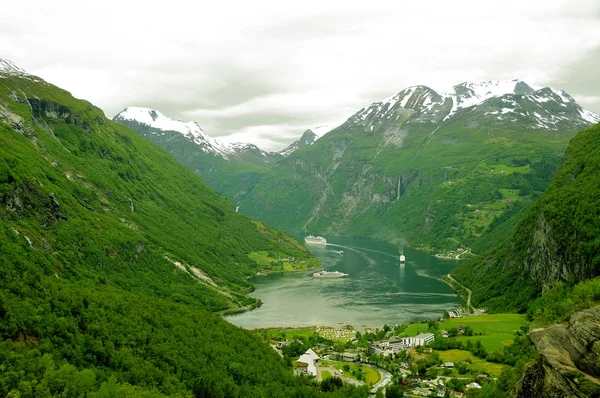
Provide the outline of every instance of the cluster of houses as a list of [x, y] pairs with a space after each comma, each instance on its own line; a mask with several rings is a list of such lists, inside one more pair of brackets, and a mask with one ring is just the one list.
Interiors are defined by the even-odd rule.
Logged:
[[[414, 379], [400, 384], [410, 389], [410, 393], [414, 396], [432, 396], [445, 397], [447, 392], [447, 396], [461, 398], [465, 396], [465, 394], [461, 392], [453, 390], [449, 390], [445, 385], [443, 378], [439, 378], [424, 380]], [[482, 386], [475, 382], [466, 385], [466, 390], [473, 389], [480, 389]]]
[[397, 352], [419, 346], [424, 346], [434, 341], [435, 337], [433, 333], [422, 333], [418, 335], [406, 337], [394, 337], [389, 340], [384, 340], [373, 344], [368, 352], [383, 355], [396, 354]]

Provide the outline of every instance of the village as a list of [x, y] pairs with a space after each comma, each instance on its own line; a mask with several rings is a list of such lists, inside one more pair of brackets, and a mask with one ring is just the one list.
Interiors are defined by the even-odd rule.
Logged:
[[496, 352], [512, 342], [512, 338], [522, 332], [521, 327], [524, 323], [522, 316], [514, 315], [508, 320], [505, 315], [484, 315], [462, 318], [464, 311], [456, 310], [445, 314], [445, 318], [406, 325], [384, 326], [380, 329], [365, 329], [362, 333], [348, 326], [334, 328], [328, 327], [258, 331], [291, 366], [299, 377], [311, 377], [320, 382], [335, 378], [345, 383], [368, 386], [372, 395], [381, 397], [412, 396], [463, 397], [471, 390], [479, 390], [489, 381], [497, 378], [507, 366]]

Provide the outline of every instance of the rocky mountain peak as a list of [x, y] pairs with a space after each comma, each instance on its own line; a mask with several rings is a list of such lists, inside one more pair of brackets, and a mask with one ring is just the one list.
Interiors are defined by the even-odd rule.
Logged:
[[449, 121], [455, 117], [467, 115], [471, 121], [479, 122], [481, 118], [488, 119], [492, 118], [497, 122], [519, 122], [530, 128], [540, 128], [558, 130], [561, 123], [579, 124], [581, 128], [600, 122], [600, 116], [581, 107], [572, 97], [562, 90], [548, 87], [537, 87], [516, 79], [480, 82], [465, 82], [455, 85], [450, 91], [438, 92], [424, 85], [409, 87], [381, 101], [374, 102], [368, 107], [362, 109], [350, 118], [349, 122], [358, 126], [365, 131], [372, 131], [386, 125], [401, 123], [407, 120], [419, 123], [431, 123], [438, 124]]
[[278, 153], [285, 157], [289, 155], [299, 149], [309, 146], [313, 144], [320, 138], [335, 128], [334, 126], [328, 125], [323, 125], [317, 127], [306, 130], [299, 139], [295, 141], [283, 150]]

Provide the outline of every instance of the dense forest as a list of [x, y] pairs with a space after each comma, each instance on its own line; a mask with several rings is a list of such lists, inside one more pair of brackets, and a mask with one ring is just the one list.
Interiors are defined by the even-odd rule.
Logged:
[[[273, 350], [251, 334], [222, 320], [213, 313], [248, 308], [258, 303], [246, 294], [253, 288], [246, 279], [264, 268], [251, 259], [253, 251], [294, 258], [300, 268], [320, 265], [297, 240], [235, 212], [232, 202], [211, 191], [201, 180], [162, 150], [125, 127], [107, 120], [100, 110], [39, 79], [18, 73], [0, 75], [0, 309], [0, 395], [13, 397], [72, 396], [106, 397], [125, 396], [267, 397], [316, 396], [321, 388], [309, 379], [297, 378]], [[366, 390], [345, 387], [329, 392], [334, 396], [366, 396]]]

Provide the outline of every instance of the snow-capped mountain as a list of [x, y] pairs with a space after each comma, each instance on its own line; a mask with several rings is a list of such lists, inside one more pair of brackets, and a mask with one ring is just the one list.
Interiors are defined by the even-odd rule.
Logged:
[[173, 134], [181, 135], [194, 144], [204, 153], [219, 156], [227, 160], [236, 159], [272, 161], [274, 157], [278, 157], [278, 155], [267, 152], [250, 143], [231, 143], [225, 142], [217, 138], [210, 137], [200, 126], [197, 122], [176, 120], [166, 116], [159, 111], [153, 109], [140, 107], [128, 107], [116, 115], [112, 120], [128, 125], [143, 135], [152, 135], [157, 138], [160, 137], [169, 140]]
[[9, 60], [1, 58], [0, 59], [0, 72], [2, 72], [10, 74], [27, 74], [26, 71], [19, 67]]
[[439, 93], [426, 86], [415, 86], [407, 88], [392, 96], [362, 109], [350, 118], [348, 122], [354, 123], [373, 131], [385, 121], [392, 122], [406, 120], [412, 123], [430, 123], [439, 124], [461, 118], [472, 120], [479, 120], [483, 119], [497, 123], [521, 123], [525, 128], [560, 130], [563, 124], [578, 125], [582, 128], [600, 122], [600, 115], [582, 108], [574, 99], [562, 90], [546, 87], [534, 87], [518, 79], [508, 81], [491, 81], [479, 83], [462, 83], [455, 86], [448, 92]]
[[31, 75], [25, 70], [21, 68], [15, 64], [11, 61], [0, 57], [0, 77], [5, 76], [13, 76], [15, 75], [29, 80], [33, 82], [39, 83], [46, 84], [44, 81], [35, 76]]
[[169, 132], [176, 132], [181, 134], [200, 147], [204, 152], [217, 154], [227, 159], [227, 156], [233, 154], [234, 150], [231, 146], [223, 143], [218, 140], [211, 137], [203, 131], [199, 124], [195, 122], [188, 122], [172, 119], [158, 111], [153, 109], [138, 107], [128, 107], [116, 115], [113, 119], [120, 122], [126, 121], [139, 123], [147, 126], [151, 129], [151, 133], [157, 135], [165, 135]]
[[235, 159], [262, 163], [270, 163], [287, 156], [296, 150], [313, 144], [318, 139], [331, 130], [336, 126], [324, 125], [306, 130], [299, 139], [280, 152], [267, 152], [250, 143], [240, 142], [230, 143], [217, 137], [213, 138], [206, 133], [197, 122], [172, 119], [157, 110], [140, 107], [128, 107], [114, 116], [113, 120], [127, 125], [144, 136], [153, 136], [156, 141], [161, 141], [174, 139], [173, 134], [181, 135], [194, 144], [204, 153], [219, 156], [227, 160]]
[[306, 130], [299, 139], [295, 141], [283, 150], [278, 153], [284, 156], [288, 156], [292, 153], [299, 149], [309, 146], [313, 144], [320, 138], [335, 128], [337, 126], [328, 125], [320, 126]]

